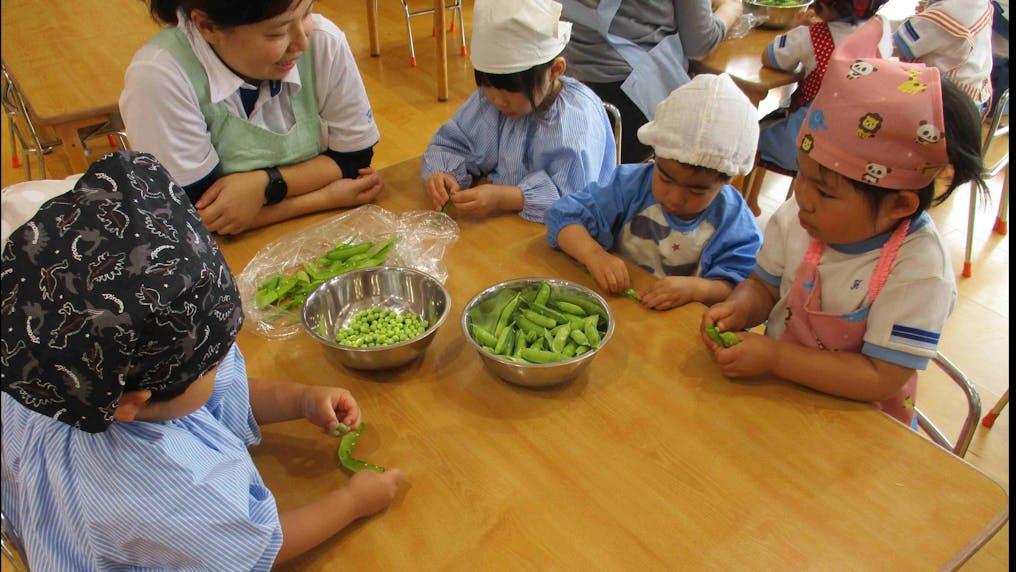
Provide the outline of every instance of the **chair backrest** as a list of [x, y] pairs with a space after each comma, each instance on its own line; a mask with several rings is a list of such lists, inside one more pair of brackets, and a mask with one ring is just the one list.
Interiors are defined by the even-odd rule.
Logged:
[[978, 393], [974, 385], [962, 371], [942, 354], [938, 353], [932, 361], [943, 370], [946, 375], [956, 383], [965, 394], [967, 403], [967, 414], [960, 432], [955, 442], [951, 442], [942, 432], [925, 414], [919, 407], [914, 407], [919, 427], [927, 433], [931, 440], [950, 451], [961, 458], [965, 456], [975, 432], [981, 415], [981, 401]]
[[621, 165], [621, 143], [622, 127], [620, 110], [614, 105], [607, 102], [602, 102], [611, 124], [616, 145], [616, 163]]

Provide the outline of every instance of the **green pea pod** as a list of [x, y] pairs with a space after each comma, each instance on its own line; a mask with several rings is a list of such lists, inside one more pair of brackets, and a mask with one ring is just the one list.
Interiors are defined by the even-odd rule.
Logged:
[[354, 245], [340, 246], [330, 251], [324, 255], [327, 259], [334, 261], [345, 261], [356, 255], [367, 252], [371, 248], [372, 244], [371, 242], [365, 242]]
[[719, 329], [714, 325], [709, 325], [705, 327], [706, 333], [714, 342], [724, 347], [726, 347], [722, 338], [721, 338]]
[[543, 350], [545, 346], [545, 337], [539, 337], [536, 341], [532, 342], [528, 349], [539, 350]]
[[516, 335], [515, 340], [515, 346], [514, 351], [512, 357], [517, 359], [521, 359], [521, 351], [526, 348], [526, 338], [523, 331], [519, 330]]
[[543, 282], [541, 284], [536, 296], [535, 295], [534, 303], [540, 305], [546, 305], [549, 299], [551, 293], [551, 289], [549, 283]]
[[604, 310], [598, 303], [591, 299], [581, 295], [561, 294], [556, 294], [554, 297], [555, 300], [568, 302], [579, 306], [586, 310], [586, 314], [589, 315], [595, 314], [607, 319], [606, 313]]
[[552, 318], [543, 315], [528, 309], [522, 309], [521, 314], [532, 322], [540, 326], [547, 328], [551, 328], [557, 325], [557, 322]]
[[512, 353], [514, 336], [514, 328], [510, 326], [504, 328], [498, 338], [495, 346], [494, 347], [494, 353], [498, 355], [508, 355]]
[[529, 309], [539, 314], [554, 320], [556, 324], [562, 324], [569, 321], [565, 315], [558, 311], [543, 305], [541, 305], [534, 303], [529, 304]]
[[594, 320], [595, 316], [591, 316], [585, 323], [584, 332], [590, 346], [595, 348], [599, 346], [601, 338], [596, 326], [596, 322]]
[[640, 301], [639, 293], [633, 289], [629, 288], [621, 292], [622, 295], [636, 301]]
[[578, 346], [573, 342], [569, 341], [564, 347], [561, 351], [562, 354], [570, 358], [576, 356], [576, 351]]
[[570, 333], [571, 339], [578, 345], [589, 345], [589, 341], [583, 330], [572, 329]]
[[735, 333], [727, 331], [729, 332], [721, 332], [719, 335], [721, 339], [724, 346], [728, 348], [733, 346], [737, 344], [741, 341]]
[[554, 363], [567, 360], [569, 357], [561, 353], [552, 351], [541, 350], [530, 348], [528, 348], [521, 351], [521, 357], [527, 361], [533, 363], [543, 364], [548, 363]]
[[517, 326], [528, 334], [530, 334], [542, 336], [545, 328], [537, 324], [525, 317], [525, 315], [521, 313], [517, 313], [514, 318]]
[[273, 290], [258, 290], [255, 295], [255, 308], [261, 309], [266, 307], [278, 300], [278, 294]]
[[470, 328], [474, 338], [481, 346], [489, 346], [492, 348], [496, 346], [498, 340], [492, 333], [481, 327], [475, 324], [471, 324]]
[[560, 353], [569, 339], [569, 335], [571, 331], [571, 327], [570, 323], [566, 323], [562, 326], [561, 326], [555, 335], [551, 344], [552, 351]]
[[502, 309], [499, 315], [494, 334], [496, 336], [500, 336], [501, 332], [508, 326], [517, 307], [521, 299], [521, 295], [517, 293]]
[[354, 473], [364, 469], [370, 469], [379, 472], [384, 472], [385, 468], [352, 457], [353, 450], [360, 435], [365, 427], [365, 423], [361, 423], [357, 429], [348, 432], [343, 435], [338, 449], [338, 457], [342, 466]]
[[573, 330], [581, 330], [584, 328], [586, 317], [581, 317], [573, 314], [565, 313], [561, 314], [566, 317], [568, 321], [571, 325]]
[[566, 316], [570, 314], [582, 317], [586, 317], [587, 313], [584, 308], [573, 303], [562, 300], [556, 300], [552, 302], [555, 307], [565, 313]]

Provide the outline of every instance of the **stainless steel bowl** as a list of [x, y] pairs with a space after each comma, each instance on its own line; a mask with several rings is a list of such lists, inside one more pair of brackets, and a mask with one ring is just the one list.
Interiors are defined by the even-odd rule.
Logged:
[[[610, 340], [614, 331], [614, 318], [609, 306], [603, 298], [595, 292], [581, 285], [569, 281], [546, 278], [522, 278], [502, 282], [489, 287], [479, 293], [470, 300], [462, 313], [461, 326], [466, 340], [479, 354], [485, 366], [495, 375], [505, 381], [522, 386], [533, 387], [553, 386], [572, 380], [586, 369], [598, 353]], [[548, 364], [529, 364], [514, 362], [485, 351], [473, 338], [469, 326], [470, 311], [488, 299], [507, 289], [520, 289], [530, 286], [537, 286], [545, 282], [549, 283], [553, 291], [564, 290], [571, 294], [583, 296], [593, 301], [603, 310], [607, 317], [607, 329], [598, 347], [584, 354], [565, 361]]]
[[791, 5], [773, 5], [764, 3], [764, 0], [744, 0], [745, 9], [749, 12], [761, 16], [765, 16], [766, 20], [760, 24], [760, 27], [778, 29], [787, 29], [793, 27], [797, 24], [797, 15], [805, 11], [813, 2], [813, 0], [802, 1]]
[[[333, 277], [316, 288], [304, 301], [301, 320], [307, 332], [334, 354], [343, 365], [354, 369], [371, 370], [394, 368], [408, 363], [422, 355], [445, 320], [451, 306], [449, 293], [439, 281], [427, 274], [410, 268], [389, 266], [381, 266], [356, 270]], [[355, 348], [338, 344], [334, 341], [336, 332], [345, 327], [356, 313], [374, 306], [391, 309], [398, 313], [411, 312], [428, 321], [428, 328], [418, 338], [387, 346], [364, 348]]]

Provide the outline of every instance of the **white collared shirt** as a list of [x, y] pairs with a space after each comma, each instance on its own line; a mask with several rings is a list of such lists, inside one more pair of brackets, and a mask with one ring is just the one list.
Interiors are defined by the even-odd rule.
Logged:
[[[137, 52], [125, 72], [125, 85], [119, 104], [132, 148], [155, 155], [182, 186], [190, 185], [208, 175], [219, 162], [193, 88], [183, 69], [168, 51], [149, 43]], [[357, 151], [375, 145], [380, 137], [358, 69], [344, 33], [326, 17], [313, 14], [311, 40], [314, 57], [315, 89], [322, 131], [322, 147], [341, 152]], [[181, 17], [179, 26], [187, 37], [192, 49], [208, 75], [210, 97], [213, 103], [223, 101], [230, 113], [277, 133], [287, 132], [294, 122], [290, 95], [297, 93], [302, 86], [298, 68], [294, 67], [283, 79], [284, 88], [274, 97], [270, 94], [268, 82], [261, 83], [259, 96], [248, 118], [239, 93], [241, 87], [253, 88], [226, 66], [187, 18]]]

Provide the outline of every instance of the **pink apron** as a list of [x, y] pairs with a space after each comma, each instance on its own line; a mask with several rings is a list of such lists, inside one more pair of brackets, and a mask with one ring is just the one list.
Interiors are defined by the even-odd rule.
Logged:
[[[797, 343], [803, 346], [825, 350], [860, 353], [867, 324], [867, 309], [858, 309], [845, 314], [836, 314], [822, 311], [818, 266], [826, 244], [813, 239], [796, 274], [789, 297], [785, 330], [780, 339]], [[884, 247], [870, 279], [868, 299], [873, 303], [886, 281], [898, 251], [907, 235], [910, 221], [905, 221], [897, 227]], [[917, 376], [916, 372], [895, 395], [873, 403], [881, 410], [908, 425], [913, 423]], [[864, 319], [856, 319], [862, 313]]]

